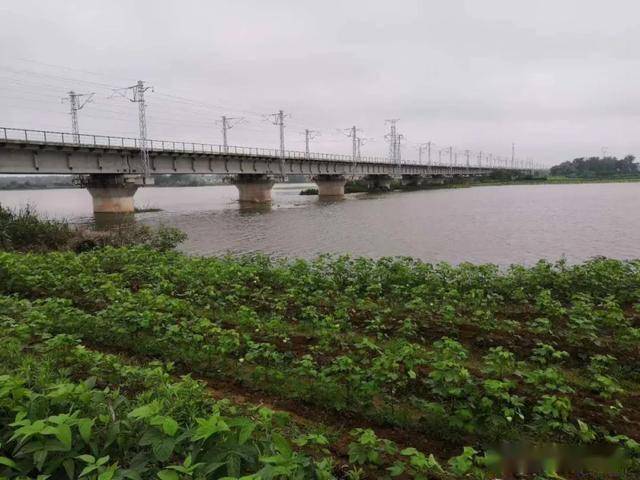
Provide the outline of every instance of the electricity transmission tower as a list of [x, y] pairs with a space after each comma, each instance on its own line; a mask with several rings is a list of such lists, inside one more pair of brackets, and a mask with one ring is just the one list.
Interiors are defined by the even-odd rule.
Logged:
[[147, 146], [146, 102], [145, 99], [145, 92], [149, 90], [153, 91], [153, 87], [145, 86], [143, 81], [139, 80], [135, 85], [115, 90], [114, 93], [126, 98], [133, 103], [138, 103], [139, 129], [139, 145], [145, 178], [149, 176], [149, 158]]
[[400, 159], [400, 140], [399, 136], [397, 132], [397, 126], [396, 124], [399, 119], [389, 119], [384, 122], [390, 124], [390, 129], [389, 134], [385, 135], [385, 139], [389, 142], [389, 158], [391, 162], [395, 164], [399, 163]]
[[402, 164], [402, 151], [401, 146], [402, 142], [405, 138], [403, 134], [397, 134], [396, 137], [396, 152], [397, 164], [400, 165]]
[[284, 178], [284, 161], [285, 151], [284, 128], [285, 128], [284, 121], [285, 118], [290, 117], [290, 115], [284, 114], [283, 110], [279, 110], [278, 112], [270, 115], [273, 124], [279, 126], [280, 146], [280, 166], [281, 174]]
[[229, 149], [228, 148], [228, 130], [229, 130], [244, 120], [244, 118], [235, 118], [224, 116], [222, 116], [220, 123], [222, 132], [223, 144], [223, 149], [224, 153], [228, 153]]
[[69, 96], [62, 99], [64, 101], [68, 101], [70, 104], [70, 111], [72, 126], [72, 132], [75, 143], [80, 143], [80, 136], [78, 118], [78, 111], [82, 109], [86, 104], [91, 102], [95, 93], [85, 94], [79, 94], [69, 90], [68, 95]]
[[422, 165], [423, 163], [423, 151], [426, 150], [427, 154], [427, 165], [431, 165], [431, 143], [433, 142], [428, 141], [430, 142], [423, 143], [418, 145], [419, 161], [418, 163]]
[[361, 130], [356, 128], [356, 126], [354, 126], [350, 128], [345, 130], [347, 133], [347, 137], [351, 138], [352, 140], [352, 157], [354, 162], [357, 161], [359, 155], [358, 154], [358, 139], [357, 132]]
[[302, 133], [305, 135], [305, 150], [306, 158], [309, 159], [310, 157], [310, 141], [320, 135], [320, 132], [315, 130], [305, 129], [306, 130]]

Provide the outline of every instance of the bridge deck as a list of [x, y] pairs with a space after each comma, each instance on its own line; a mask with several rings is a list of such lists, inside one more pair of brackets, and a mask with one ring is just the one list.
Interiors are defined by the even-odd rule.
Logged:
[[[313, 175], [334, 174], [351, 176], [370, 175], [462, 175], [485, 174], [493, 170], [482, 166], [444, 165], [431, 165], [412, 163], [395, 164], [384, 158], [374, 157], [361, 157], [354, 160], [352, 156], [318, 153], [310, 153], [246, 147], [227, 146], [197, 143], [147, 140], [147, 149], [149, 156], [149, 174], [223, 174]], [[0, 173], [9, 174], [142, 174], [144, 170], [141, 158], [139, 140], [134, 138], [87, 135], [76, 136], [68, 133], [0, 128]]]

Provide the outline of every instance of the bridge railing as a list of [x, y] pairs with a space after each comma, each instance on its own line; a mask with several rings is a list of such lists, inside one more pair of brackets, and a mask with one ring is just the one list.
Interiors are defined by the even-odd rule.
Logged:
[[[353, 162], [354, 158], [350, 155], [319, 153], [312, 152], [308, 154], [302, 151], [271, 149], [230, 145], [226, 146], [214, 144], [148, 139], [146, 145], [148, 151], [193, 153], [206, 154], [234, 154], [238, 155], [281, 158], [280, 157], [301, 159], [322, 160]], [[75, 134], [71, 133], [45, 130], [35, 130], [0, 127], [0, 139], [30, 143], [70, 146], [120, 148], [140, 149], [141, 144], [139, 138], [86, 134]], [[391, 163], [388, 158], [363, 156], [357, 159], [358, 162], [381, 163]]]
[[[355, 158], [351, 155], [346, 155], [326, 153], [307, 153], [302, 151], [270, 149], [256, 147], [228, 146], [201, 143], [146, 139], [147, 150], [153, 152], [209, 154], [229, 154], [259, 157], [270, 157], [276, 159], [304, 159], [311, 160], [385, 164], [394, 164], [391, 159], [383, 157], [362, 156]], [[67, 146], [103, 148], [127, 148], [139, 150], [141, 142], [139, 138], [85, 134], [76, 134], [65, 132], [23, 129], [0, 127], [0, 140], [40, 144], [47, 144]], [[399, 167], [407, 166], [455, 169], [458, 170], [466, 168], [477, 169], [507, 169], [503, 166], [460, 165], [412, 163], [403, 161], [395, 164]]]

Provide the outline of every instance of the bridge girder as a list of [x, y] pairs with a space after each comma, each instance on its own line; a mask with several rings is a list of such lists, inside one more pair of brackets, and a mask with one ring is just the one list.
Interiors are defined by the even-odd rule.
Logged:
[[[369, 175], [390, 175], [394, 176], [409, 175], [480, 175], [489, 173], [491, 169], [472, 167], [428, 166], [415, 164], [397, 165], [379, 162], [358, 162], [339, 160], [307, 158], [285, 158], [282, 164], [279, 157], [256, 155], [178, 151], [149, 152], [150, 174], [208, 174], [229, 175], [246, 174], [285, 175], [291, 174], [312, 176], [326, 174], [343, 175], [350, 177]], [[5, 174], [143, 174], [143, 168], [138, 148], [104, 147], [40, 144], [31, 142], [5, 141], [0, 143], [0, 173]]]

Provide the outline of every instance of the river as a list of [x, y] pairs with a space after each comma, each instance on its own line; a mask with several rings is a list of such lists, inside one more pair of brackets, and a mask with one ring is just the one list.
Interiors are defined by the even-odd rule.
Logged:
[[[237, 190], [232, 186], [164, 188], [142, 188], [136, 195], [137, 207], [155, 207], [163, 210], [135, 214], [135, 221], [152, 224], [165, 224], [181, 228], [189, 237], [181, 248], [188, 253], [205, 255], [262, 252], [276, 256], [311, 258], [322, 253], [349, 254], [359, 256], [412, 256], [431, 262], [445, 261], [457, 264], [463, 262], [508, 264], [513, 263], [530, 264], [542, 258], [554, 260], [564, 257], [571, 262], [578, 262], [599, 255], [622, 259], [640, 258], [640, 183], [603, 184], [490, 186], [380, 194], [353, 194], [340, 201], [319, 201], [316, 196], [300, 196], [299, 191], [309, 185], [281, 184], [274, 186], [272, 207], [242, 208], [237, 201]], [[76, 223], [102, 223], [113, 219], [109, 216], [96, 219], [92, 215], [90, 194], [82, 189], [0, 191], [0, 204], [14, 208], [28, 204], [50, 218], [64, 218]]]

